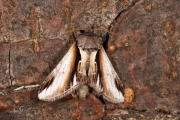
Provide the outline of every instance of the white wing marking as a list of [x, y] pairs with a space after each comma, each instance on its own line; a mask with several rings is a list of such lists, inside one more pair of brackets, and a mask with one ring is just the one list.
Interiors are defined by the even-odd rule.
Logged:
[[77, 51], [76, 43], [74, 43], [66, 54], [62, 59], [57, 66], [51, 73], [47, 78], [45, 84], [43, 84], [42, 88], [39, 93], [38, 96], [38, 97], [40, 100], [49, 101], [53, 101], [59, 98], [61, 98], [71, 93], [73, 89], [74, 90], [77, 89], [78, 86], [76, 82], [76, 75], [74, 75], [73, 87], [70, 88], [72, 89], [68, 89], [66, 88], [70, 87], [70, 83], [73, 75], [75, 64], [76, 57]]
[[73, 86], [77, 85], [76, 74], [75, 72], [73, 80]]
[[[104, 94], [103, 93], [104, 99], [105, 99], [111, 102], [116, 103], [120, 103], [124, 102], [124, 97], [122, 93], [118, 87], [119, 86], [121, 86], [120, 84], [120, 80], [110, 61], [104, 50], [104, 49], [101, 45], [100, 53], [99, 51], [100, 59], [100, 67], [102, 82], [103, 82]], [[117, 81], [115, 80], [119, 80], [118, 84], [120, 85], [117, 86], [115, 82]]]
[[98, 82], [100, 82], [99, 78], [99, 74], [98, 74], [96, 86], [100, 88], [100, 83]]

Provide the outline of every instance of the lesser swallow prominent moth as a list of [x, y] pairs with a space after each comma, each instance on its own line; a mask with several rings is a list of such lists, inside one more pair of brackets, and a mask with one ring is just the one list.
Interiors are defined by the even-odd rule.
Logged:
[[[55, 68], [49, 75], [41, 87], [38, 96], [39, 99], [45, 101], [52, 101], [63, 98], [64, 97], [70, 94], [74, 93], [80, 98], [84, 98], [89, 94], [89, 90], [92, 89], [95, 91], [96, 95], [101, 96], [106, 100], [113, 103], [120, 103], [124, 102], [123, 87], [120, 80], [109, 59], [102, 45], [102, 38], [97, 36], [93, 34], [84, 34], [86, 33], [78, 35], [77, 40], [76, 40], [62, 59]], [[80, 60], [77, 59], [77, 54], [80, 54]]]

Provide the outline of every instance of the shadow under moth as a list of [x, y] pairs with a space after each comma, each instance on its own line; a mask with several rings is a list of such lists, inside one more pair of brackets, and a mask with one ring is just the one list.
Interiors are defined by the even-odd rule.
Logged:
[[[55, 68], [49, 75], [44, 82], [39, 91], [38, 96], [39, 99], [45, 101], [54, 101], [58, 99], [60, 99], [70, 94], [75, 95], [79, 98], [84, 98], [89, 95], [88, 94], [91, 89], [97, 96], [101, 96], [106, 100], [113, 103], [120, 103], [124, 102], [124, 94], [123, 96], [124, 89], [122, 84], [106, 53], [102, 45], [103, 42], [101, 37], [98, 36], [94, 34], [90, 34], [86, 32], [77, 36], [76, 40], [62, 59]], [[78, 54], [80, 54], [80, 58], [78, 60]]]

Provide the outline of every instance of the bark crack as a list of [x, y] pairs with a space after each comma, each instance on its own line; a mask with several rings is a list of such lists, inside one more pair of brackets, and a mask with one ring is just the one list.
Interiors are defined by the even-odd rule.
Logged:
[[109, 30], [111, 28], [114, 23], [116, 23], [116, 22], [119, 18], [120, 17], [121, 17], [123, 13], [124, 13], [133, 7], [139, 0], [134, 0], [129, 6], [118, 13], [117, 15], [111, 23], [109, 27]]
[[12, 86], [12, 82], [11, 69], [11, 44], [10, 42], [9, 53], [9, 82], [10, 86]]
[[[119, 19], [122, 19], [119, 17], [121, 17], [129, 10], [137, 3], [141, 0], [133, 0], [131, 4], [126, 8], [120, 11], [110, 24], [108, 30], [111, 31], [110, 29], [113, 28], [114, 30], [112, 31], [112, 35], [109, 36], [108, 32], [106, 35], [106, 40], [103, 45], [104, 46], [108, 46], [104, 48], [107, 49], [107, 47], [111, 46], [111, 45], [113, 42], [113, 38], [115, 34], [115, 31], [116, 28], [111, 27], [116, 24]], [[109, 39], [110, 38], [112, 39]]]

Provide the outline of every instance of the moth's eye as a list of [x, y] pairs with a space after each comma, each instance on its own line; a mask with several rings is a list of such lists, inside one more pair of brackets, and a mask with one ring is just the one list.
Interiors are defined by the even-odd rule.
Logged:
[[84, 30], [80, 30], [80, 33], [84, 33], [86, 31]]

